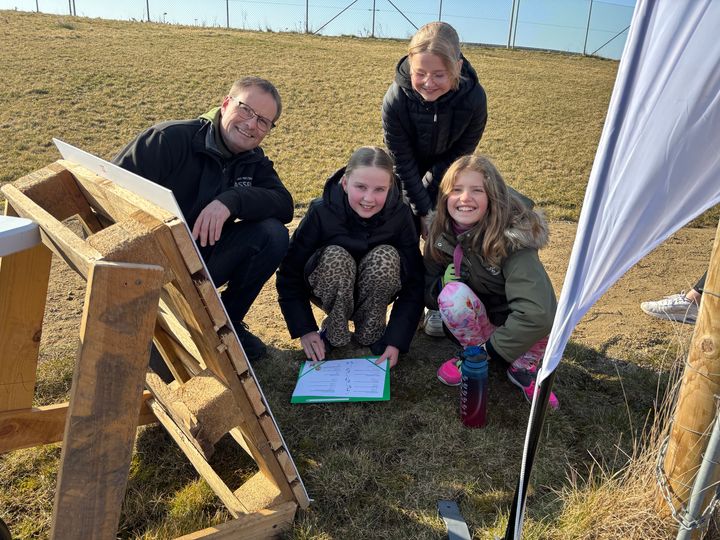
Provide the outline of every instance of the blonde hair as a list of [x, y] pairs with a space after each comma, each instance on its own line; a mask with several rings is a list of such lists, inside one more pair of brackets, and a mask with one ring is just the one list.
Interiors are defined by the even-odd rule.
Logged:
[[443, 232], [454, 237], [453, 222], [447, 208], [447, 201], [459, 175], [466, 171], [473, 171], [483, 175], [484, 187], [488, 200], [487, 210], [483, 219], [472, 228], [469, 235], [471, 249], [480, 255], [487, 264], [499, 266], [509, 252], [510, 242], [505, 233], [512, 225], [526, 219], [533, 221], [540, 218], [529, 209], [516, 197], [510, 194], [502, 176], [494, 165], [486, 156], [467, 155], [459, 158], [448, 168], [440, 184], [436, 215], [429, 232], [426, 251], [434, 261], [442, 262], [447, 256], [434, 246], [436, 240]]
[[452, 26], [444, 22], [431, 22], [421, 27], [410, 40], [408, 52], [408, 57], [427, 52], [438, 56], [442, 61], [449, 74], [453, 89], [457, 89], [459, 85], [461, 69], [461, 56], [459, 35]]

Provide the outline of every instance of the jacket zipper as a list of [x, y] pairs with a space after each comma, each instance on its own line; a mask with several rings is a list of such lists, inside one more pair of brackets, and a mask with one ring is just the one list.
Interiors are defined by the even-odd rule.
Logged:
[[[437, 103], [434, 103], [433, 106], [434, 111], [433, 116], [432, 142], [432, 144], [430, 151], [434, 154], [436, 152], [437, 140], [437, 131], [438, 127], [437, 120], [438, 116], [437, 111]], [[440, 179], [433, 179], [439, 183]]]

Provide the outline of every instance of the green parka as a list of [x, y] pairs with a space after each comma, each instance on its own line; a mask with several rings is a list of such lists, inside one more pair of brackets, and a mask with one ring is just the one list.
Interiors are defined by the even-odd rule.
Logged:
[[442, 287], [441, 280], [447, 266], [452, 262], [454, 249], [459, 240], [463, 249], [463, 257], [460, 272], [462, 279], [478, 296], [485, 306], [490, 320], [498, 328], [489, 341], [488, 349], [498, 354], [507, 362], [511, 362], [519, 357], [541, 338], [549, 334], [553, 322], [557, 304], [553, 286], [538, 256], [538, 250], [546, 245], [548, 240], [547, 222], [534, 211], [536, 219], [526, 219], [514, 225], [505, 232], [510, 246], [510, 254], [501, 262], [500, 267], [494, 267], [486, 263], [481, 255], [471, 248], [469, 240], [474, 228], [457, 236], [444, 233], [433, 241], [435, 245], [444, 255], [443, 262], [434, 261], [426, 251], [425, 258], [426, 277], [425, 302], [430, 309], [438, 309], [437, 299]]

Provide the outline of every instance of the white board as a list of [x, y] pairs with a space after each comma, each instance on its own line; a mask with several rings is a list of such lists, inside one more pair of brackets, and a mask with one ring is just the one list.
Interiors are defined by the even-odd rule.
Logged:
[[177, 202], [172, 191], [146, 179], [134, 173], [53, 137], [54, 142], [64, 159], [83, 166], [100, 176], [109, 180], [170, 212], [187, 223]]

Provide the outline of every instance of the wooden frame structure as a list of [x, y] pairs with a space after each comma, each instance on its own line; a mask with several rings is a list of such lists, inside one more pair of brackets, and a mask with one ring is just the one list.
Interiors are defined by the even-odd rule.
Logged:
[[[115, 538], [137, 425], [158, 421], [163, 425], [235, 519], [216, 527], [198, 531], [184, 538], [264, 538], [273, 536], [292, 523], [297, 507], [308, 507], [309, 498], [266, 401], [185, 224], [175, 216], [77, 164], [61, 160], [1, 188], [8, 201], [5, 214], [30, 218], [39, 224], [42, 242], [34, 248], [0, 258], [0, 452], [61, 441], [63, 445], [53, 513], [52, 538]], [[88, 281], [69, 403], [32, 408], [41, 329], [50, 271], [51, 250]], [[260, 471], [233, 492], [206, 461], [207, 442], [197, 441], [185, 418], [167, 396], [171, 389], [187, 385], [202, 373], [226, 388], [238, 411], [236, 425], [227, 426], [231, 436], [254, 460]], [[171, 371], [176, 381], [168, 388], [147, 369], [152, 340]], [[81, 239], [61, 222], [72, 216], [78, 216], [88, 237]]]

